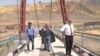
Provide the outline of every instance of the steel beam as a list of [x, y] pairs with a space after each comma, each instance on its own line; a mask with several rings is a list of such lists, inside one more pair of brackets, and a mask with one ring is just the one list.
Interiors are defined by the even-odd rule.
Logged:
[[65, 25], [65, 21], [68, 20], [67, 12], [66, 7], [66, 2], [68, 2], [64, 0], [60, 0], [61, 11], [62, 13], [63, 22]]
[[25, 32], [25, 26], [26, 14], [26, 0], [21, 0], [20, 11], [20, 31], [19, 32], [20, 34]]

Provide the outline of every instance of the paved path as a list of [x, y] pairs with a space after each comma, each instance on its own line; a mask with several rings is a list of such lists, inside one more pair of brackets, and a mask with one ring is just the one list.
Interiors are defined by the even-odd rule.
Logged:
[[[64, 45], [60, 40], [56, 38], [56, 42], [52, 43], [51, 46], [50, 52], [46, 51], [43, 50], [43, 46], [44, 47], [42, 43], [41, 45], [41, 38], [39, 36], [35, 38], [35, 43], [34, 41], [35, 47], [34, 51], [26, 51], [27, 48], [26, 47], [23, 49], [25, 50], [18, 54], [20, 55], [17, 56], [65, 56], [65, 50]], [[72, 50], [72, 55], [75, 56], [79, 56], [73, 51]], [[31, 44], [30, 45], [31, 47]]]
[[[27, 48], [25, 46], [25, 50], [24, 51], [23, 51], [17, 56], [39, 56], [39, 52], [40, 52], [39, 48], [41, 47], [41, 38], [40, 37], [36, 37], [34, 41], [35, 48], [34, 51], [29, 51], [31, 52], [27, 51], [26, 50]], [[30, 46], [31, 48], [31, 45]]]
[[[56, 38], [56, 42], [52, 43], [51, 45], [55, 54], [55, 56], [65, 56], [65, 52], [66, 54], [65, 50], [64, 45], [60, 40]], [[79, 56], [74, 52], [72, 51], [71, 55], [72, 54], [74, 56]]]

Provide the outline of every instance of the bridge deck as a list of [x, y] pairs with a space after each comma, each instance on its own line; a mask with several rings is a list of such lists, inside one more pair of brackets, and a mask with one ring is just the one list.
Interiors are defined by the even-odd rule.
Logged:
[[[51, 48], [50, 52], [41, 50], [43, 49], [43, 44], [41, 44], [41, 39], [38, 35], [38, 37], [36, 37], [34, 42], [35, 46], [35, 47], [34, 51], [28, 51], [30, 52], [26, 51], [25, 52], [26, 48], [26, 47], [23, 49], [25, 50], [20, 53], [19, 54], [18, 56], [65, 56], [65, 50], [64, 45], [60, 40], [56, 38], [56, 42], [52, 43], [51, 44]], [[80, 56], [78, 55], [73, 51], [72, 50], [72, 55], [75, 56]]]

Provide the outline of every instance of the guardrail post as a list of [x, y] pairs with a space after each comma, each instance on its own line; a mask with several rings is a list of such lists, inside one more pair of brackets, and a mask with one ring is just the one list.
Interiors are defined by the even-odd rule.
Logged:
[[[84, 36], [83, 38], [84, 33], [82, 31], [81, 35], [82, 37], [81, 41], [82, 39], [82, 47], [84, 47]], [[80, 47], [79, 50], [79, 55], [81, 56], [82, 51]]]
[[82, 33], [82, 47], [84, 47], [84, 36], [83, 38], [84, 33]]
[[0, 55], [2, 55], [2, 54], [3, 50], [2, 52], [3, 47], [2, 49], [2, 43], [0, 46], [1, 50], [0, 51]]
[[9, 42], [8, 44], [9, 39], [7, 42], [7, 47], [9, 53]]
[[21, 37], [21, 35], [19, 35], [19, 44], [22, 44]]

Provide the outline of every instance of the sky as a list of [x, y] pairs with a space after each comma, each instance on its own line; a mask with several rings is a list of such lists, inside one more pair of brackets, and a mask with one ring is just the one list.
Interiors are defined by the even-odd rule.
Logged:
[[[17, 4], [17, 1], [21, 2], [19, 1], [21, 0], [0, 0], [0, 6], [9, 5], [13, 4]], [[41, 1], [42, 2], [50, 2], [52, 0], [35, 0], [37, 2]], [[27, 0], [27, 4], [35, 3], [34, 2], [34, 0], [28, 0]]]

